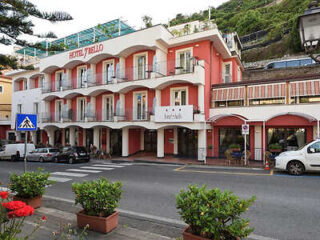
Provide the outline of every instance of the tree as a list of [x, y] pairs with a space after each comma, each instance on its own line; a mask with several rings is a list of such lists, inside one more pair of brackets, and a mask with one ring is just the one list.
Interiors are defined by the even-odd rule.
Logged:
[[[32, 44], [24, 40], [19, 39], [20, 36], [24, 34], [31, 36], [35, 36], [39, 38], [56, 38], [55, 34], [51, 32], [44, 34], [34, 34], [33, 29], [34, 25], [29, 18], [31, 16], [50, 21], [51, 22], [67, 21], [73, 19], [68, 13], [64, 12], [43, 12], [37, 9], [35, 5], [30, 2], [26, 0], [0, 0], [0, 44], [7, 45], [11, 45], [15, 44], [24, 47], [32, 47], [43, 50], [43, 46], [39, 43]], [[17, 65], [17, 60], [7, 55], [0, 54], [0, 69], [10, 67], [14, 69], [21, 67]], [[57, 50], [57, 46], [53, 46], [54, 50]], [[52, 51], [52, 48], [47, 50]]]
[[153, 26], [152, 21], [152, 17], [146, 15], [142, 17], [142, 21], [144, 22], [145, 26], [145, 28], [148, 28]]

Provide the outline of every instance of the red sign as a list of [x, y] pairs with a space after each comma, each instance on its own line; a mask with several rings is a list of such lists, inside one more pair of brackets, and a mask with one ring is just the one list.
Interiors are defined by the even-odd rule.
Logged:
[[78, 58], [76, 57], [81, 57], [86, 58], [86, 56], [99, 52], [102, 52], [103, 50], [103, 44], [101, 43], [90, 47], [86, 47], [78, 50], [73, 51], [69, 53], [69, 59]]

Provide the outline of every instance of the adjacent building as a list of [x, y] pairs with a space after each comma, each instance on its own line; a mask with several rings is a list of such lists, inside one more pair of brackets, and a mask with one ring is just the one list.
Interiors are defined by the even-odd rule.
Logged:
[[11, 78], [6, 76], [0, 75], [0, 141], [7, 140], [14, 140], [14, 132], [11, 132], [10, 123], [11, 125], [11, 115], [12, 85]]

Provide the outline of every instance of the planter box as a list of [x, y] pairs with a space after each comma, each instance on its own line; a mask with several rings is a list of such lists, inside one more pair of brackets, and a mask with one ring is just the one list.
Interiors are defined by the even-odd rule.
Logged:
[[233, 152], [237, 151], [238, 153], [240, 150], [240, 148], [229, 148], [229, 150], [231, 150]]
[[[190, 231], [190, 226], [188, 226], [183, 232], [183, 240], [210, 240], [210, 239], [199, 236], [194, 235], [191, 233], [190, 233], [189, 229]], [[242, 239], [238, 237], [234, 237], [233, 240], [240, 240]], [[227, 239], [231, 240], [230, 238]]]
[[189, 226], [183, 231], [182, 236], [183, 234], [183, 240], [209, 240], [211, 239], [200, 237], [201, 236], [192, 235], [194, 234], [190, 233], [190, 230], [189, 232], [190, 228]]
[[119, 212], [115, 212], [111, 215], [107, 217], [103, 217], [91, 216], [85, 214], [83, 209], [82, 211], [78, 212], [77, 215], [77, 224], [79, 228], [85, 228], [87, 224], [88, 225], [89, 225], [88, 229], [91, 230], [98, 232], [104, 233], [108, 233], [110, 232], [118, 226], [118, 218]]
[[270, 149], [269, 151], [273, 153], [273, 152], [276, 153], [282, 152], [281, 151], [281, 149]]
[[42, 196], [40, 196], [33, 198], [27, 199], [29, 198], [22, 198], [15, 196], [13, 196], [13, 201], [19, 201], [24, 202], [28, 205], [29, 205], [35, 209], [38, 208], [40, 208], [42, 204]]

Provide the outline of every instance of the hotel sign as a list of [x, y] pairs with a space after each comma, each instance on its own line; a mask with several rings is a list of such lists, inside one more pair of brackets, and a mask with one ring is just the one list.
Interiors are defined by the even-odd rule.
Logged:
[[98, 44], [95, 44], [97, 45], [87, 47], [80, 49], [72, 51], [69, 54], [69, 60], [80, 57], [86, 58], [86, 57], [95, 53], [102, 52], [104, 47], [102, 43]]
[[193, 106], [191, 105], [186, 105], [184, 106], [172, 106], [160, 107], [156, 107], [155, 112], [155, 122], [193, 122]]

